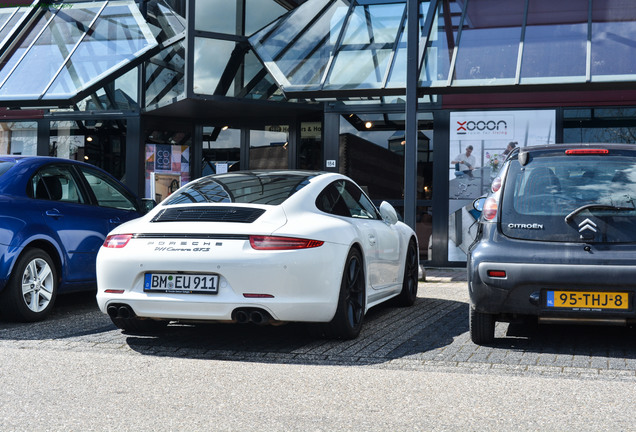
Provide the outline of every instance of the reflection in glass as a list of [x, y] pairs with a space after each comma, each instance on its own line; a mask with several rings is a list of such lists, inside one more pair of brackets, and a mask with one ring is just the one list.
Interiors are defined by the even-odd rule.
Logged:
[[203, 150], [202, 175], [218, 174], [227, 172], [240, 170], [241, 166], [240, 161], [240, 130], [217, 126], [218, 127], [203, 127]]
[[466, 16], [462, 30], [455, 69], [457, 80], [499, 80], [508, 79], [507, 83], [512, 83], [516, 75], [516, 69], [524, 12], [525, 0], [510, 0], [504, 3], [498, 3], [496, 15], [492, 9], [479, 2], [468, 2]]
[[289, 46], [281, 57], [277, 59], [277, 64], [292, 84], [307, 85], [315, 85], [319, 84], [332, 54], [348, 10], [348, 6], [345, 1], [341, 0], [334, 3], [322, 17], [304, 32], [302, 37]]
[[274, 125], [267, 126], [262, 130], [250, 130], [250, 154], [249, 169], [287, 169], [289, 164], [288, 161], [289, 157], [288, 153], [289, 131], [288, 125]]
[[619, 80], [625, 78], [618, 75], [636, 75], [636, 56], [634, 56], [634, 41], [636, 41], [636, 7], [631, 1], [629, 5], [620, 2], [610, 1], [602, 3], [614, 3], [613, 7], [600, 8], [593, 11], [591, 65], [592, 80]]
[[149, 106], [171, 100], [176, 97], [180, 96], [184, 93], [185, 49], [183, 43], [179, 42], [163, 50], [156, 56], [150, 59], [146, 64], [145, 88], [146, 94], [146, 106]]
[[195, 11], [194, 15], [195, 21], [195, 29], [199, 30], [236, 35], [241, 33], [237, 21], [237, 0], [195, 0]]
[[322, 169], [322, 124], [319, 120], [314, 122], [302, 122], [301, 124], [300, 143], [298, 147], [298, 160], [297, 165], [298, 169], [316, 170]]
[[229, 74], [229, 79], [220, 86], [221, 79], [226, 69], [232, 68], [237, 72], [242, 62], [242, 55], [238, 54], [241, 57], [230, 60], [237, 43], [232, 41], [228, 41], [216, 39], [200, 38], [195, 38], [194, 67], [193, 92], [200, 94], [219, 94], [225, 96], [228, 92], [233, 93], [234, 76], [236, 72]]
[[562, 81], [580, 81], [585, 79], [586, 71], [587, 15], [588, 5], [588, 0], [571, 0], [567, 2], [556, 2], [552, 0], [531, 0], [529, 4], [521, 71], [522, 82], [536, 82], [536, 79], [551, 77], [563, 77]]
[[131, 1], [109, 2], [74, 3], [71, 8], [58, 5], [38, 5], [32, 22], [23, 30], [23, 34], [9, 50], [0, 66], [0, 99], [68, 99], [95, 82], [106, 77], [108, 73], [129, 62], [156, 44], [135, 3]]
[[125, 180], [126, 168], [125, 164], [126, 144], [126, 124], [125, 120], [112, 121], [95, 119], [91, 121], [50, 121], [49, 156], [83, 161], [89, 163], [105, 170], [121, 180]]
[[0, 10], [0, 42], [4, 42], [4, 40], [9, 34], [13, 32], [18, 22], [22, 19], [26, 12], [27, 8], [4, 8]]
[[77, 90], [94, 80], [108, 70], [135, 58], [136, 54], [150, 47], [149, 41], [137, 22], [142, 18], [136, 17], [130, 12], [134, 6], [109, 6], [104, 9], [94, 26], [94, 30], [88, 33], [71, 57], [68, 63], [47, 93], [46, 98], [72, 96]]
[[37, 155], [37, 122], [0, 122], [0, 155], [27, 155], [32, 156]]
[[245, 25], [245, 35], [250, 35], [259, 30], [288, 11], [276, 2], [272, 0], [246, 0]]
[[[446, 85], [448, 77], [452, 52], [455, 46], [456, 30], [458, 23], [458, 14], [461, 14], [461, 10], [455, 1], [451, 2], [440, 2], [432, 25], [428, 43], [425, 53], [425, 62], [420, 74], [420, 81], [422, 86], [439, 86]], [[444, 8], [449, 7], [446, 15], [447, 19], [445, 19]]]

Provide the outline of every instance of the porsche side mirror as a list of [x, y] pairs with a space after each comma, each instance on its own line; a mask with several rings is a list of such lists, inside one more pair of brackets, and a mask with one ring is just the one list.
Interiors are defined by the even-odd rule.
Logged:
[[384, 200], [380, 205], [379, 211], [381, 215], [386, 222], [390, 224], [394, 224], [398, 222], [398, 218], [397, 213], [393, 206]]

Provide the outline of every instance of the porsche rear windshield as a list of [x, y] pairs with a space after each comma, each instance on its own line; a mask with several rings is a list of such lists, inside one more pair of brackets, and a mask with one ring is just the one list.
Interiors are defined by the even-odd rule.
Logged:
[[193, 182], [185, 188], [172, 195], [166, 200], [165, 205], [192, 203], [249, 203], [271, 205], [278, 205], [308, 184], [310, 179], [316, 175], [300, 172], [289, 173], [271, 172], [254, 172], [229, 173], [210, 176]]
[[[610, 154], [571, 156], [553, 154], [534, 158], [524, 166], [512, 159], [506, 178], [501, 212], [502, 229], [505, 235], [517, 238], [556, 241], [636, 242], [636, 152], [610, 152]], [[580, 226], [587, 218], [595, 224], [594, 231], [580, 233]]]

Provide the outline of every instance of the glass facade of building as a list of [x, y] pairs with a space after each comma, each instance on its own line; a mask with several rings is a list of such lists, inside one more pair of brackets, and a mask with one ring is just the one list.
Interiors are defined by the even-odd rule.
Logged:
[[[350, 176], [368, 191], [373, 201], [389, 200], [418, 232], [421, 261], [434, 266], [462, 266], [474, 231], [469, 205], [487, 187], [501, 154], [511, 141], [518, 144], [591, 141], [636, 143], [636, 91], [636, 3], [626, 0], [512, 0], [504, 2], [493, 0], [116, 0], [48, 2], [16, 0], [14, 7], [0, 7], [0, 154], [51, 155], [88, 161], [120, 177], [139, 194], [162, 201], [176, 186], [203, 175], [240, 169], [295, 168], [338, 171]], [[458, 174], [451, 161], [470, 146], [475, 150], [477, 181]]]

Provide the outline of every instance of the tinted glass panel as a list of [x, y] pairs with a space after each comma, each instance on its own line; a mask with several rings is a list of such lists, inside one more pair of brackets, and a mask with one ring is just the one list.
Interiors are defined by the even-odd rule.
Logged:
[[276, 19], [288, 11], [273, 0], [246, 0], [245, 27], [245, 34], [250, 35]]
[[[501, 218], [503, 234], [511, 237], [544, 241], [597, 242], [636, 242], [636, 152], [620, 153], [610, 150], [610, 155], [586, 156], [568, 156], [562, 155], [536, 157], [523, 167], [515, 160], [511, 162], [504, 189]], [[587, 218], [593, 223], [589, 229], [584, 228]]]
[[210, 176], [194, 182], [177, 194], [173, 194], [166, 200], [165, 204], [170, 205], [188, 203], [225, 203], [229, 202], [274, 205], [280, 204], [296, 192], [306, 186], [313, 176], [301, 173], [297, 174], [283, 174], [256, 172], [230, 173]]
[[[521, 72], [522, 82], [536, 82], [538, 78], [555, 77], [563, 77], [558, 81], [580, 81], [584, 79], [586, 74], [586, 44], [587, 40], [588, 0], [572, 0], [565, 2], [556, 2], [552, 0], [529, 0], [528, 17], [525, 38]], [[550, 82], [556, 82], [553, 78]]]
[[458, 80], [505, 80], [512, 81], [515, 77], [519, 45], [521, 38], [525, 0], [511, 0], [506, 2], [494, 1], [468, 2], [457, 58], [456, 71]]
[[[89, 25], [99, 11], [99, 6], [85, 9], [76, 8], [62, 9], [57, 13], [42, 35], [38, 38], [36, 44], [30, 48], [27, 56], [21, 61], [16, 69], [0, 90], [0, 95], [11, 95], [18, 94], [29, 97], [39, 97], [46, 89], [51, 79], [62, 65], [80, 39], [88, 29]], [[30, 79], [24, 80], [25, 74], [29, 74]]]
[[237, 25], [237, 0], [196, 0], [195, 5], [195, 29], [220, 33], [233, 34], [240, 34], [240, 29]]
[[[194, 77], [193, 92], [201, 94], [215, 94], [226, 95], [228, 91], [232, 86], [234, 77], [242, 63], [242, 57], [230, 60], [237, 42], [214, 39], [200, 38], [195, 38], [194, 73]], [[232, 68], [229, 77], [229, 82], [224, 82], [223, 86], [219, 86], [222, 76], [226, 70]], [[209, 55], [209, 53], [214, 53], [214, 55]]]
[[634, 54], [634, 47], [632, 42], [636, 39], [636, 5], [633, 1], [625, 0], [607, 0], [603, 2], [593, 2], [592, 29], [592, 54], [591, 68], [592, 80], [624, 79], [624, 77], [617, 77], [617, 75], [631, 75], [636, 74], [636, 58]]
[[132, 12], [137, 7], [133, 5], [117, 6], [106, 6], [100, 15], [92, 31], [88, 33], [71, 57], [69, 62], [62, 71], [47, 93], [46, 98], [72, 96], [81, 88], [98, 78], [107, 71], [133, 59], [140, 53], [151, 45], [149, 32], [145, 34], [139, 23], [140, 17], [135, 17]]

